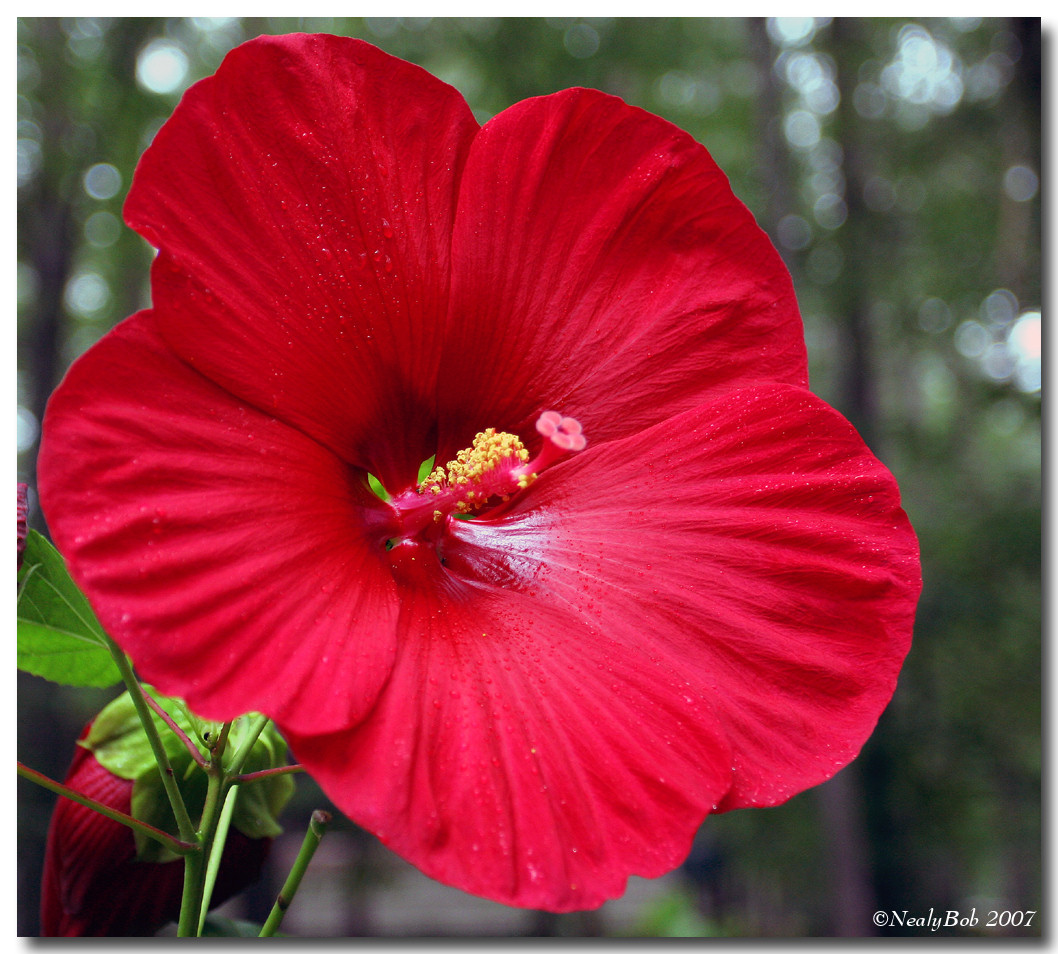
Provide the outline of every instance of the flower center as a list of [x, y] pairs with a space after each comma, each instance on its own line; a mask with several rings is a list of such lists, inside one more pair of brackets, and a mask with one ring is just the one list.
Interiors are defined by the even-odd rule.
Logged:
[[515, 435], [490, 428], [478, 433], [471, 447], [460, 451], [447, 465], [437, 467], [415, 488], [388, 500], [397, 512], [401, 526], [400, 538], [407, 539], [434, 525], [442, 525], [450, 517], [470, 516], [509, 500], [511, 496], [529, 486], [542, 471], [569, 453], [583, 450], [587, 444], [579, 421], [548, 410], [537, 419], [536, 428], [545, 439], [538, 455], [532, 461], [522, 441]]

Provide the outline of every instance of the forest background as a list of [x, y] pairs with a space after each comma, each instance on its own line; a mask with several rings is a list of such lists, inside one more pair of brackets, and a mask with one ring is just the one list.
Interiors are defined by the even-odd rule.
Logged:
[[[73, 359], [125, 316], [148, 304], [149, 247], [121, 223], [121, 206], [138, 158], [187, 86], [214, 71], [229, 48], [259, 33], [320, 31], [361, 37], [428, 69], [462, 91], [480, 122], [520, 99], [572, 86], [599, 87], [671, 120], [706, 145], [779, 249], [793, 274], [806, 327], [813, 389], [849, 417], [900, 482], [907, 511], [921, 539], [925, 583], [913, 645], [895, 697], [859, 760], [832, 781], [777, 808], [707, 818], [687, 865], [657, 882], [632, 881], [628, 896], [595, 912], [557, 916], [507, 909], [428, 882], [347, 821], [329, 834], [286, 925], [293, 933], [347, 935], [583, 934], [788, 936], [926, 932], [873, 926], [874, 910], [1034, 910], [1041, 908], [1041, 27], [1038, 19], [834, 19], [24, 18], [18, 21], [18, 479], [33, 486], [39, 424], [47, 398]], [[114, 693], [63, 690], [20, 673], [18, 756], [53, 777], [63, 777], [79, 730]], [[19, 935], [36, 934], [43, 845], [54, 796], [19, 780]], [[236, 904], [234, 914], [262, 919], [313, 807], [326, 807], [326, 798], [304, 777], [263, 885]], [[1006, 930], [1039, 935], [1046, 911], [1029, 927]], [[46, 530], [31, 490], [32, 526]]]

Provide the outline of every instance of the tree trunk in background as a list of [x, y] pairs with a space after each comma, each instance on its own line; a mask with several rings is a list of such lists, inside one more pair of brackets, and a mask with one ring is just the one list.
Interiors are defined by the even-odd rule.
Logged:
[[[23, 200], [24, 214], [19, 217], [18, 228], [23, 233], [38, 283], [37, 304], [31, 331], [22, 339], [31, 356], [22, 366], [34, 369], [34, 379], [29, 383], [31, 410], [39, 422], [42, 418], [45, 405], [61, 372], [59, 354], [63, 324], [63, 294], [72, 260], [71, 221], [69, 202], [63, 193], [65, 165], [56, 159], [63, 155], [62, 145], [70, 126], [63, 99], [65, 87], [61, 84], [49, 84], [47, 80], [48, 61], [60, 63], [65, 40], [57, 19], [42, 22], [40, 34], [46, 58], [42, 65], [45, 77], [41, 83], [41, 100], [44, 111], [40, 124], [42, 140], [41, 149], [44, 159], [31, 196]], [[39, 520], [39, 512], [30, 515]]]
[[830, 913], [830, 934], [841, 937], [860, 937], [874, 935], [876, 931], [872, 917], [878, 906], [871, 872], [869, 840], [863, 815], [863, 785], [857, 765], [853, 763], [829, 781], [814, 790], [821, 820], [822, 836], [827, 859], [831, 894]]
[[[1041, 132], [1041, 30], [1038, 18], [1014, 18], [1008, 26], [1021, 49], [1014, 76], [1003, 97], [1001, 144], [1004, 171], [1015, 165], [1025, 165], [1042, 178]], [[1041, 221], [1034, 214], [1038, 206], [1033, 202], [1015, 201], [1001, 188], [995, 266], [999, 285], [1011, 291], [1018, 299], [1022, 309], [1041, 305], [1040, 268], [1037, 258], [1041, 247]], [[1011, 775], [1001, 777], [997, 796], [1014, 829], [1025, 828], [1025, 836], [1010, 839], [1004, 850], [1003, 867], [1003, 890], [1010, 907], [1030, 908], [1038, 903], [1034, 888], [1038, 859], [1031, 833], [1038, 820], [1034, 817], [1024, 818], [1022, 806], [1032, 802], [1035, 793], [1020, 777]]]
[[[1015, 65], [1015, 76], [1003, 95], [1001, 144], [1003, 171], [1022, 164], [1042, 176], [1040, 132], [1041, 96], [1041, 44], [1040, 21], [1035, 18], [1017, 18], [1010, 22], [1011, 33], [1020, 48], [1020, 56]], [[1000, 188], [998, 234], [996, 240], [996, 269], [999, 285], [1011, 291], [1023, 306], [1040, 304], [1040, 289], [1028, 276], [1039, 276], [1039, 264], [1036, 259], [1041, 245], [1041, 222], [1034, 218], [1035, 203], [1013, 200], [1004, 188]]]
[[847, 220], [835, 235], [843, 253], [844, 267], [834, 286], [834, 310], [848, 344], [839, 408], [853, 423], [867, 444], [877, 452], [878, 422], [875, 371], [871, 356], [872, 347], [869, 311], [873, 273], [885, 251], [877, 247], [878, 230], [872, 220], [875, 216], [864, 204], [864, 185], [868, 177], [869, 147], [862, 136], [861, 122], [852, 102], [858, 67], [867, 52], [859, 33], [862, 24], [854, 19], [834, 18], [828, 50], [835, 60], [840, 100], [830, 131], [842, 148]]
[[763, 18], [752, 18], [749, 22], [749, 43], [752, 59], [762, 83], [758, 99], [757, 122], [759, 148], [756, 172], [761, 185], [762, 201], [756, 212], [759, 224], [770, 235], [796, 279], [795, 265], [791, 256], [778, 242], [778, 225], [784, 217], [797, 211], [796, 194], [792, 185], [796, 174], [789, 152], [784, 146], [782, 92], [773, 69], [775, 54]]
[[[845, 156], [847, 222], [835, 235], [844, 253], [845, 269], [834, 286], [833, 311], [843, 323], [842, 331], [849, 348], [845, 357], [840, 410], [850, 418], [869, 445], [875, 442], [874, 378], [871, 372], [868, 315], [869, 296], [864, 293], [863, 279], [870, 265], [869, 244], [860, 233], [865, 232], [862, 181], [858, 144], [850, 140], [853, 127], [846, 115], [852, 111], [851, 83], [855, 78], [855, 67], [842, 59], [848, 26], [836, 20], [833, 27], [842, 103], [836, 132]], [[838, 936], [854, 937], [875, 934], [871, 916], [877, 908], [871, 873], [869, 842], [863, 816], [863, 786], [854, 765], [814, 791], [820, 814], [820, 835], [828, 862], [831, 899], [829, 933]], [[751, 26], [753, 55], [763, 81], [761, 96], [761, 175], [769, 191], [762, 210], [762, 227], [774, 237], [781, 217], [795, 211], [794, 169], [782, 132], [782, 92], [773, 68], [775, 54], [762, 19], [754, 19]], [[798, 285], [798, 268], [791, 255], [786, 260]]]

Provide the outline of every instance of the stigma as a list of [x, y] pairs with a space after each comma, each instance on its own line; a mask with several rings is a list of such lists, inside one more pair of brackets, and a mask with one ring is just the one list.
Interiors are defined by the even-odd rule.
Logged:
[[491, 428], [477, 433], [471, 446], [461, 451], [444, 466], [438, 466], [415, 488], [393, 497], [389, 502], [399, 514], [402, 537], [406, 539], [428, 529], [431, 524], [442, 524], [449, 518], [470, 517], [498, 507], [531, 485], [543, 471], [567, 455], [583, 450], [587, 443], [579, 421], [553, 411], [546, 411], [537, 419], [536, 428], [543, 439], [539, 453], [530, 461], [528, 451], [518, 436]]

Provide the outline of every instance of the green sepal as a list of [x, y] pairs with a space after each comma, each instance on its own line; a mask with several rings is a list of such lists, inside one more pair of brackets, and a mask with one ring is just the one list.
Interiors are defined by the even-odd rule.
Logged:
[[422, 462], [419, 468], [417, 477], [417, 481], [420, 485], [435, 469], [436, 455], [433, 455]]
[[373, 493], [383, 501], [389, 500], [389, 494], [379, 480], [374, 474], [368, 473], [367, 476], [368, 484]]
[[[113, 774], [133, 781], [130, 812], [135, 818], [175, 835], [178, 830], [157, 764], [131, 698], [127, 692], [108, 705], [94, 720], [91, 731], [79, 744], [91, 750], [101, 765]], [[276, 820], [294, 792], [294, 780], [287, 774], [241, 785], [231, 825], [250, 838], [276, 837], [283, 830]], [[208, 776], [196, 763], [184, 743], [156, 713], [151, 712], [191, 819], [200, 818], [208, 786]], [[222, 727], [219, 723], [202, 720], [193, 715], [181, 700], [159, 696], [148, 687], [144, 687], [194, 743], [204, 757], [209, 758], [209, 741], [215, 741]], [[245, 773], [286, 765], [286, 744], [271, 722], [264, 729], [241, 770]], [[157, 842], [135, 831], [138, 860], [157, 862], [172, 860], [178, 857]], [[234, 755], [253, 721], [249, 715], [236, 719], [230, 730], [224, 757]]]
[[17, 622], [17, 664], [19, 669], [63, 685], [107, 688], [121, 681], [121, 676], [110, 653], [104, 632], [87, 599], [70, 577], [61, 555], [40, 533], [29, 530], [22, 565], [18, 573]]
[[[234, 828], [251, 838], [275, 837], [283, 832], [277, 820], [295, 791], [295, 781], [289, 773], [240, 785], [231, 823]], [[287, 764], [287, 744], [273, 724], [269, 722], [261, 733], [242, 768], [242, 775], [279, 767]], [[230, 732], [227, 753], [232, 754], [240, 749], [243, 737], [250, 727], [252, 721], [250, 717], [242, 717], [234, 723]]]

